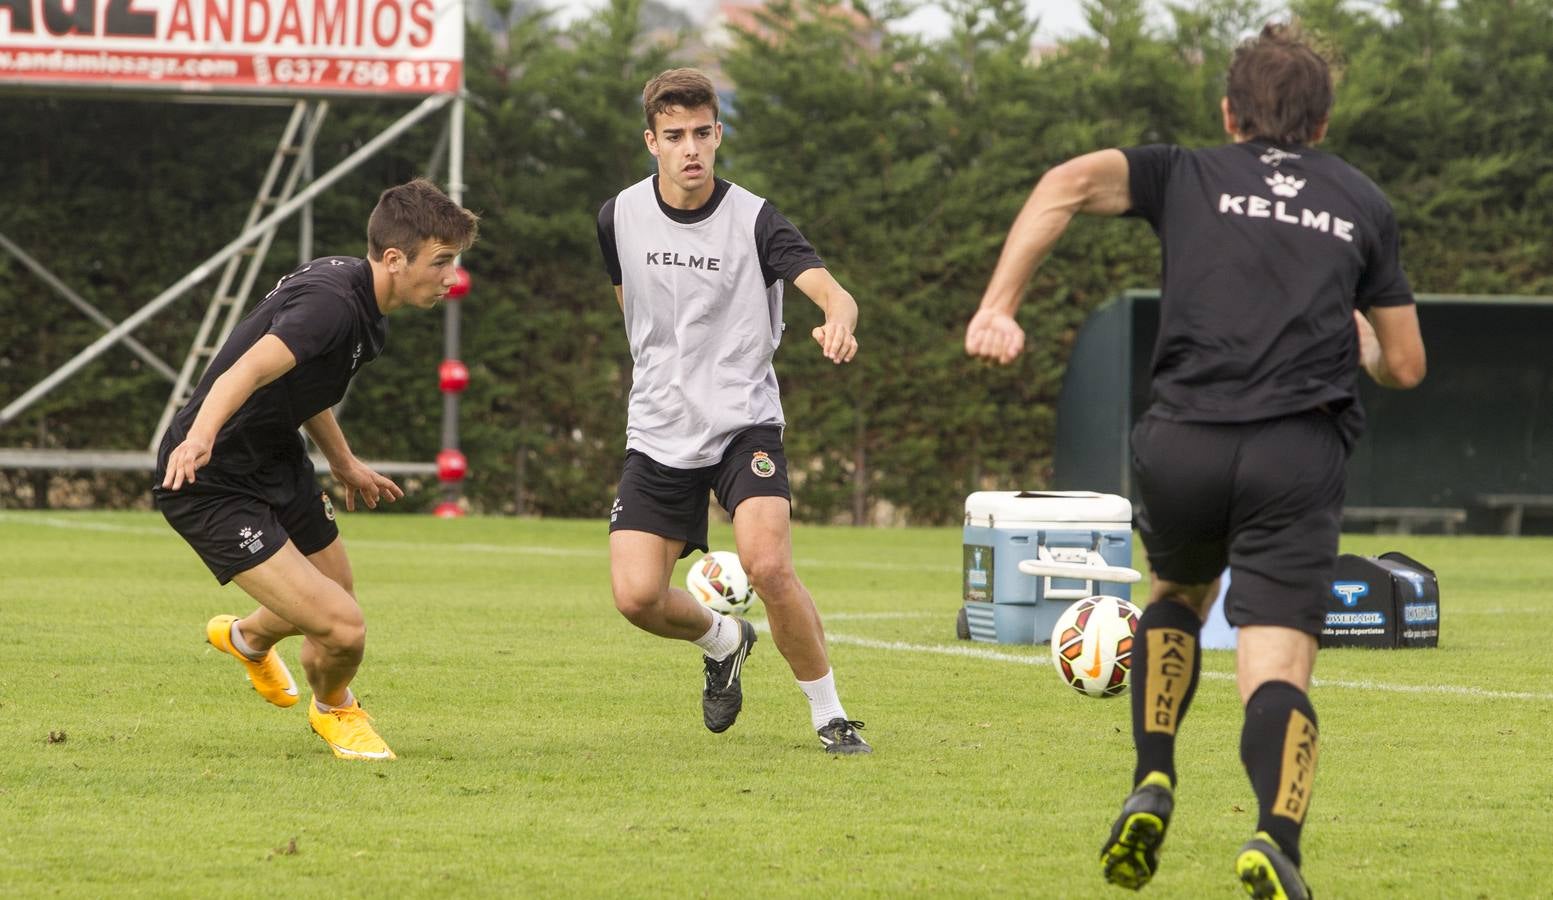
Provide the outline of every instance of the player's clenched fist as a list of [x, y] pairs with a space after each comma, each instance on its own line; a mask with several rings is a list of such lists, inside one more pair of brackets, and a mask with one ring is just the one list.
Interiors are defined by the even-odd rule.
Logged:
[[1013, 317], [999, 310], [983, 308], [975, 314], [968, 327], [965, 343], [966, 351], [969, 355], [992, 360], [1001, 364], [1009, 364], [1022, 352], [1025, 342], [1025, 334]]

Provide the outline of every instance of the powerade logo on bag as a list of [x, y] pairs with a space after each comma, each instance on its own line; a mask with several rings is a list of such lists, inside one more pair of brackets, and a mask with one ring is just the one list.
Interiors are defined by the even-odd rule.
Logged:
[[[1379, 635], [1385, 632], [1386, 614], [1375, 610], [1337, 611], [1328, 610], [1324, 622], [1325, 629], [1333, 632], [1340, 631], [1349, 635]], [[1369, 594], [1370, 586], [1367, 582], [1353, 581], [1338, 581], [1333, 584], [1332, 592], [1346, 610], [1358, 606], [1361, 599]]]
[[1360, 598], [1368, 594], [1370, 589], [1369, 584], [1364, 582], [1334, 582], [1332, 589], [1333, 593], [1342, 603], [1346, 607], [1351, 608], [1357, 606]]
[[1438, 642], [1439, 608], [1437, 602], [1404, 602], [1401, 607], [1401, 615], [1403, 622], [1402, 638], [1409, 642]]
[[1363, 612], [1327, 612], [1325, 622], [1328, 627], [1337, 628], [1360, 628], [1381, 627], [1385, 625], [1385, 614], [1378, 611], [1367, 611]]

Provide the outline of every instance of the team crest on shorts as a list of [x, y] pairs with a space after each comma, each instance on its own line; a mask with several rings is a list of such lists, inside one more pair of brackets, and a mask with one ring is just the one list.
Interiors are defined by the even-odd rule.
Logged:
[[327, 519], [331, 521], [335, 521], [335, 512], [331, 498], [327, 491], [321, 492], [321, 497], [324, 513]]
[[765, 451], [755, 451], [751, 463], [751, 470], [757, 477], [770, 478], [776, 473], [776, 466]]

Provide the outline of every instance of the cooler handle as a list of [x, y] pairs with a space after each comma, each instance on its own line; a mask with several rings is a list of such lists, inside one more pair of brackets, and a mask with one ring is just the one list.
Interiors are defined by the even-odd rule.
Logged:
[[[1053, 559], [1044, 544], [1038, 550], [1038, 558], [1020, 561], [1017, 569], [1025, 574], [1047, 578], [1043, 598], [1057, 600], [1076, 600], [1095, 595], [1094, 582], [1110, 582], [1132, 584], [1141, 580], [1141, 573], [1130, 567], [1109, 565], [1098, 552], [1091, 550], [1086, 552], [1086, 562], [1064, 562]], [[1087, 583], [1084, 588], [1052, 589], [1050, 578], [1082, 579]]]

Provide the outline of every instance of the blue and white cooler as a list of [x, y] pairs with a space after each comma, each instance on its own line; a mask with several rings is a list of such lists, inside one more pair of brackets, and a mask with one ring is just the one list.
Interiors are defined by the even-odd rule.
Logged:
[[[1059, 616], [1074, 601], [1100, 593], [1130, 599], [1130, 586], [1106, 575], [1130, 568], [1132, 556], [1132, 505], [1124, 496], [1089, 492], [1020, 492], [975, 492], [966, 499], [963, 538], [963, 605], [956, 628], [960, 637], [978, 641], [1011, 644], [1046, 643]], [[1021, 572], [1020, 562], [1058, 563], [1052, 570], [1085, 566], [1095, 569], [1094, 578], [1037, 576]]]

